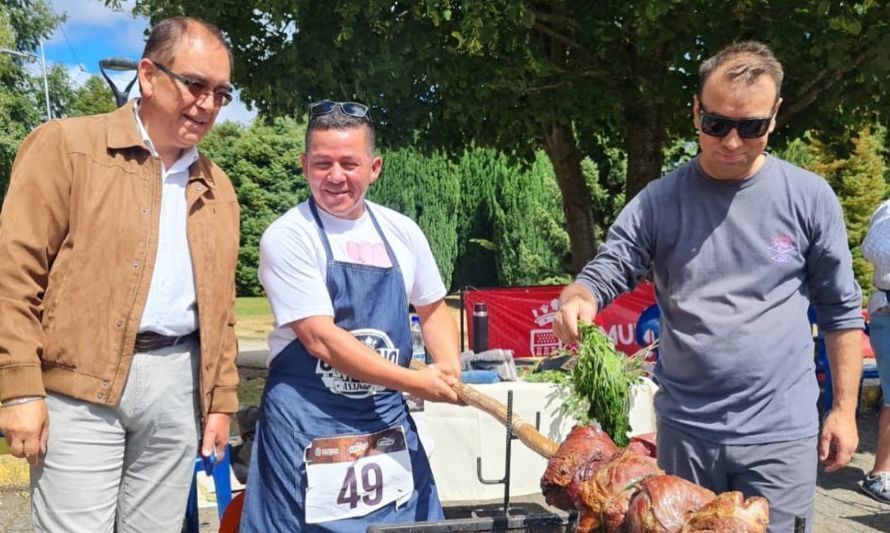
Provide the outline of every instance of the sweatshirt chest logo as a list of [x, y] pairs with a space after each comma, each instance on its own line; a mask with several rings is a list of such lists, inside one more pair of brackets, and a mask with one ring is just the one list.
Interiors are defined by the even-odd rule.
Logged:
[[787, 235], [780, 235], [771, 239], [769, 249], [772, 260], [777, 263], [786, 263], [790, 262], [797, 251], [792, 238]]
[[[353, 399], [367, 398], [384, 390], [383, 386], [362, 382], [342, 373], [319, 358], [315, 372], [330, 392]], [[399, 349], [395, 347], [393, 342], [386, 332], [375, 329], [357, 329], [350, 332], [358, 340], [376, 352], [382, 357], [398, 365]]]

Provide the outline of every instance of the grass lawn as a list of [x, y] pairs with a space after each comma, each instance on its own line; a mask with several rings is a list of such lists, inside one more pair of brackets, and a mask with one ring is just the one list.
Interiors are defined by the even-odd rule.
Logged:
[[261, 316], [267, 316], [271, 317], [271, 309], [266, 297], [238, 297], [236, 300], [236, 315], [238, 319]]
[[239, 337], [257, 338], [261, 339], [266, 338], [273, 327], [274, 320], [268, 300], [264, 297], [240, 297], [236, 299], [236, 316], [237, 320], [236, 333]]

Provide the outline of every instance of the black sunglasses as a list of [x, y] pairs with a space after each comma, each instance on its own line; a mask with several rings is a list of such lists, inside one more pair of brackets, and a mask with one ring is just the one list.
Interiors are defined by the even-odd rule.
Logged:
[[735, 128], [740, 138], [747, 139], [759, 138], [765, 135], [768, 131], [775, 112], [766, 117], [758, 118], [731, 119], [720, 115], [710, 113], [705, 110], [703, 106], [699, 102], [700, 126], [702, 132], [710, 136], [717, 137], [725, 137]]
[[169, 76], [173, 79], [187, 87], [192, 96], [198, 99], [209, 92], [212, 92], [214, 105], [219, 106], [223, 106], [227, 105], [232, 101], [233, 97], [230, 89], [222, 87], [212, 88], [205, 82], [187, 77], [170, 70], [161, 64], [156, 62], [152, 62], [159, 70]]
[[309, 108], [311, 117], [324, 115], [332, 113], [338, 108], [344, 114], [355, 118], [368, 120], [370, 123], [369, 109], [366, 105], [354, 102], [339, 102], [328, 100], [323, 100], [310, 104]]

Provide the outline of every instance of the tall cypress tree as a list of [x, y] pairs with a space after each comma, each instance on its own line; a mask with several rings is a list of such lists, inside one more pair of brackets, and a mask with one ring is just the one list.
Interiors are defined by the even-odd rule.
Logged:
[[852, 139], [852, 151], [847, 158], [840, 159], [835, 157], [822, 142], [814, 141], [810, 144], [810, 154], [812, 161], [809, 166], [812, 171], [825, 177], [839, 198], [843, 208], [856, 278], [863, 288], [871, 287], [871, 276], [873, 269], [870, 263], [863, 258], [860, 247], [868, 228], [871, 215], [887, 194], [887, 186], [885, 178], [888, 169], [883, 153], [885, 130], [877, 127], [874, 131], [867, 127], [859, 131], [857, 136]]
[[460, 186], [454, 164], [441, 154], [425, 156], [407, 149], [382, 154], [384, 162], [380, 179], [369, 189], [368, 198], [402, 213], [415, 221], [427, 237], [446, 287], [450, 287], [457, 253], [457, 208], [460, 196]]
[[497, 249], [499, 279], [503, 285], [519, 286], [569, 282], [569, 277], [565, 273], [569, 267], [570, 245], [560, 201], [558, 189], [551, 164], [541, 153], [532, 165], [526, 169], [502, 165], [503, 173], [498, 181], [494, 214], [495, 241]]

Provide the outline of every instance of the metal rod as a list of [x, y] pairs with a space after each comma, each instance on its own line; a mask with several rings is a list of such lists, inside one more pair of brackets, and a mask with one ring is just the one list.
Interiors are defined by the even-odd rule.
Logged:
[[509, 516], [510, 490], [511, 466], [513, 433], [512, 428], [513, 402], [513, 391], [509, 390], [507, 400], [507, 418], [509, 422], [506, 427], [506, 453], [505, 464], [504, 487], [504, 515]]
[[465, 351], [465, 315], [464, 317], [465, 309], [465, 303], [464, 294], [466, 287], [464, 289], [459, 291], [460, 305], [460, 348], [461, 352]]
[[[503, 484], [504, 488], [503, 508], [504, 516], [509, 518], [510, 504], [511, 471], [512, 457], [512, 441], [517, 438], [514, 434], [512, 429], [513, 407], [513, 390], [507, 390], [506, 415], [505, 468], [504, 476], [500, 479], [496, 480], [487, 479], [482, 476], [481, 461], [481, 457], [477, 456], [476, 461], [476, 468], [477, 478], [480, 483], [488, 485]], [[540, 426], [540, 412], [536, 412], [536, 426]]]
[[43, 40], [40, 40], [41, 60], [42, 69], [43, 73], [44, 84], [45, 100], [46, 105], [47, 121], [52, 120], [52, 115], [51, 111], [49, 94], [48, 87], [48, 82]]

